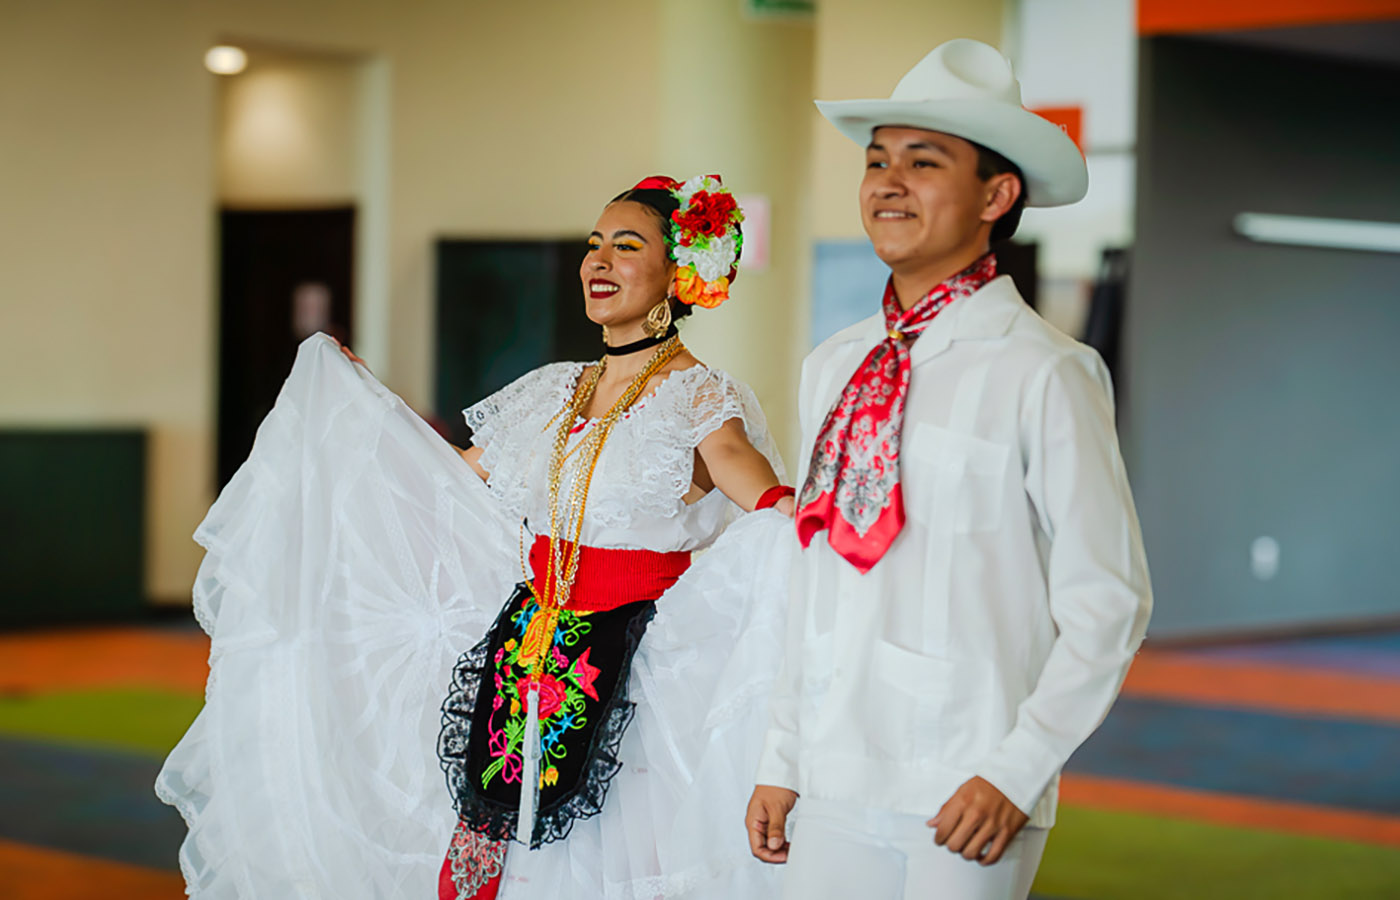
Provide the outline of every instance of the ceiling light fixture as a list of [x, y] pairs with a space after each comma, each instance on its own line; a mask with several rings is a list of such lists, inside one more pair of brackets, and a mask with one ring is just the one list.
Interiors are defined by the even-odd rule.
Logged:
[[1253, 213], [1240, 213], [1234, 218], [1233, 226], [1236, 233], [1251, 240], [1259, 242], [1379, 252], [1400, 253], [1400, 223]]
[[213, 73], [221, 75], [234, 75], [243, 71], [247, 64], [247, 54], [240, 48], [228, 45], [221, 45], [210, 48], [206, 53], [204, 59], [206, 68]]

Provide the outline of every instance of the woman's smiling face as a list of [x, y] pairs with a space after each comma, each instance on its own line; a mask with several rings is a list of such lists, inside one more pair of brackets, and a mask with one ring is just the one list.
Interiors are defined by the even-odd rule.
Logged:
[[614, 333], [614, 340], [630, 338], [631, 326], [635, 326], [639, 337], [641, 324], [650, 310], [667, 297], [677, 267], [668, 252], [658, 216], [646, 206], [636, 202], [623, 200], [609, 204], [602, 212], [589, 239], [587, 252], [579, 269], [589, 319]]

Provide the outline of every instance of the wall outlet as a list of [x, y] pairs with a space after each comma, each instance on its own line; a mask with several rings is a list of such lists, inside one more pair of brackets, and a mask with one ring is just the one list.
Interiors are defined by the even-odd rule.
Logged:
[[1256, 578], [1262, 581], [1268, 581], [1274, 578], [1278, 571], [1280, 559], [1280, 546], [1275, 538], [1268, 536], [1259, 536], [1251, 543], [1250, 558], [1251, 571]]

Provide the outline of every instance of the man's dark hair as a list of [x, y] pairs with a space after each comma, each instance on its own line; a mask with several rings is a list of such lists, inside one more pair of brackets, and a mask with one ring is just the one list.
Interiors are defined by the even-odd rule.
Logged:
[[990, 233], [990, 243], [994, 245], [1013, 236], [1017, 229], [1026, 203], [1026, 182], [1020, 168], [1002, 155], [991, 149], [971, 141], [978, 153], [977, 177], [984, 182], [997, 175], [1008, 173], [1015, 175], [1020, 182], [1021, 191], [1013, 206], [995, 222]]

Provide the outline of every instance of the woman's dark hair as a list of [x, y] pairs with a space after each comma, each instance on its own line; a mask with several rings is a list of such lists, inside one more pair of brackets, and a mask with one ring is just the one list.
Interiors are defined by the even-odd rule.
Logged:
[[1018, 228], [1026, 202], [1026, 181], [1019, 167], [998, 152], [971, 141], [978, 153], [977, 177], [984, 182], [997, 175], [1008, 173], [1015, 175], [1021, 184], [1021, 191], [1013, 206], [994, 223], [990, 235], [990, 243], [994, 244], [1012, 237]]
[[[671, 214], [679, 210], [679, 202], [669, 190], [653, 188], [633, 188], [623, 192], [614, 198], [609, 204], [625, 201], [637, 203], [647, 208], [658, 220], [660, 230], [669, 256], [671, 248]], [[691, 314], [693, 310], [691, 306], [678, 300], [673, 300], [671, 304], [673, 322]]]

